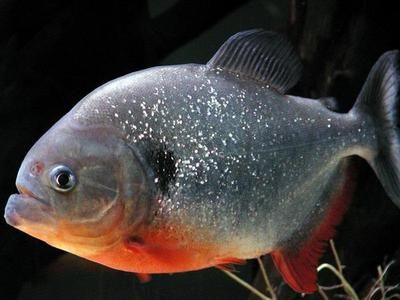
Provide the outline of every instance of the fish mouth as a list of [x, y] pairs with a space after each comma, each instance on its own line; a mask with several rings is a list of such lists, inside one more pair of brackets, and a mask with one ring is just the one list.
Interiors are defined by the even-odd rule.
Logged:
[[7, 223], [12, 226], [17, 228], [25, 225], [32, 226], [43, 225], [53, 223], [54, 219], [55, 212], [52, 206], [45, 200], [37, 196], [28, 189], [23, 186], [18, 185], [17, 188], [20, 194], [12, 194], [9, 198], [5, 210], [4, 216]]
[[45, 200], [39, 197], [32, 192], [24, 186], [19, 184], [17, 184], [17, 189], [19, 193], [20, 194], [15, 194], [18, 195], [21, 197], [27, 197], [39, 202], [44, 205], [50, 207], [50, 204]]

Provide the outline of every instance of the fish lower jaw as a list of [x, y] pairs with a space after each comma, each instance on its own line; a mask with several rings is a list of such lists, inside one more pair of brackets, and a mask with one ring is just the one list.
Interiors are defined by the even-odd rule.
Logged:
[[15, 208], [10, 205], [7, 205], [5, 209], [4, 217], [6, 221], [6, 223], [14, 227], [18, 227], [22, 224], [21, 219], [18, 214], [15, 210]]
[[47, 206], [50, 208], [51, 206], [46, 200], [39, 197], [23, 185], [17, 183], [17, 189], [19, 192], [19, 194], [15, 194], [22, 198], [25, 197], [25, 198], [29, 198], [33, 200], [35, 200], [46, 206]]
[[32, 197], [26, 194], [14, 194], [9, 197], [5, 210], [5, 218], [8, 224], [12, 226], [17, 227], [23, 225], [34, 228], [38, 225], [43, 226], [47, 226], [49, 227], [54, 226], [55, 220], [54, 216], [56, 211], [52, 208], [49, 204], [42, 200], [37, 198]]

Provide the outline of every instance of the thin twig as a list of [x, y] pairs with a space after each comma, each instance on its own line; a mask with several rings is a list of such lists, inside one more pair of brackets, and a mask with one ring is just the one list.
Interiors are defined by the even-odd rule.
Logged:
[[343, 283], [343, 287], [347, 294], [354, 300], [359, 300], [359, 298], [352, 287], [351, 286], [341, 273], [333, 266], [329, 264], [325, 263], [323, 264], [321, 264], [317, 269], [318, 272], [326, 268], [333, 272], [341, 281]]
[[258, 263], [261, 271], [261, 273], [265, 282], [267, 291], [270, 293], [272, 299], [275, 300], [277, 299], [277, 295], [276, 295], [274, 290], [271, 284], [268, 276], [263, 263], [260, 257], [258, 257], [257, 260]]
[[319, 286], [318, 287], [318, 291], [321, 296], [323, 299], [324, 300], [329, 300], [329, 298], [322, 288]]
[[380, 265], [377, 267], [378, 275], [380, 280], [379, 281], [379, 289], [381, 293], [381, 299], [384, 300], [385, 296], [384, 278], [384, 275], [382, 271], [382, 267]]
[[330, 246], [331, 248], [335, 259], [336, 265], [337, 263], [337, 268], [339, 272], [339, 273], [343, 275], [343, 267], [341, 263], [341, 261], [338, 254], [333, 240], [331, 239], [329, 240]]
[[248, 283], [237, 276], [231, 272], [226, 270], [221, 269], [222, 273], [223, 272], [238, 283], [250, 291], [261, 299], [264, 300], [273, 300], [256, 289]]
[[329, 286], [319, 285], [319, 287], [325, 291], [333, 290], [336, 289], [343, 288], [343, 284], [341, 282], [340, 284]]
[[[399, 288], [400, 284], [397, 284], [393, 286], [387, 286], [386, 289], [386, 294], [395, 290], [399, 290]], [[395, 295], [400, 295], [398, 294], [397, 294]]]
[[392, 260], [386, 266], [383, 271], [379, 272], [379, 268], [378, 271], [378, 277], [374, 283], [369, 290], [365, 298], [368, 299], [372, 299], [372, 298], [377, 291], [381, 290], [382, 283], [384, 288], [383, 280], [384, 276], [385, 276], [389, 269], [395, 262], [396, 261]]

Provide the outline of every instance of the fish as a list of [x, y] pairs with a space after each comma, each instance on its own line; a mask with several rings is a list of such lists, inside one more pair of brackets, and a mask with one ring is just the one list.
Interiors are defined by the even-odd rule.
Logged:
[[395, 204], [400, 208], [400, 147], [397, 123], [399, 87], [398, 50], [385, 52], [373, 66], [352, 108], [347, 113], [339, 113], [326, 104], [333, 102], [286, 94], [300, 79], [302, 69], [301, 60], [287, 39], [279, 34], [259, 28], [240, 32], [230, 37], [206, 64], [189, 64], [154, 67], [129, 74], [105, 83], [83, 98], [36, 142], [26, 155], [17, 174], [16, 185], [19, 193], [10, 196], [5, 208], [5, 218], [8, 224], [55, 247], [115, 269], [138, 274], [144, 278], [149, 274], [185, 272], [212, 267], [225, 268], [269, 253], [282, 277], [293, 290], [302, 293], [314, 293], [317, 288], [317, 266], [328, 240], [332, 238], [352, 198], [353, 181], [352, 156], [361, 157], [372, 167], [386, 192]]

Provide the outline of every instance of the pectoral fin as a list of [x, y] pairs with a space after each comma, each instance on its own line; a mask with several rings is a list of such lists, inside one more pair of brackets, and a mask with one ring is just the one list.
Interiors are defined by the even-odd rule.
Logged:
[[245, 264], [245, 260], [233, 257], [228, 257], [224, 258], [220, 258], [216, 260], [216, 265], [215, 267], [222, 270], [231, 271], [235, 271], [234, 266], [235, 265], [240, 265]]

